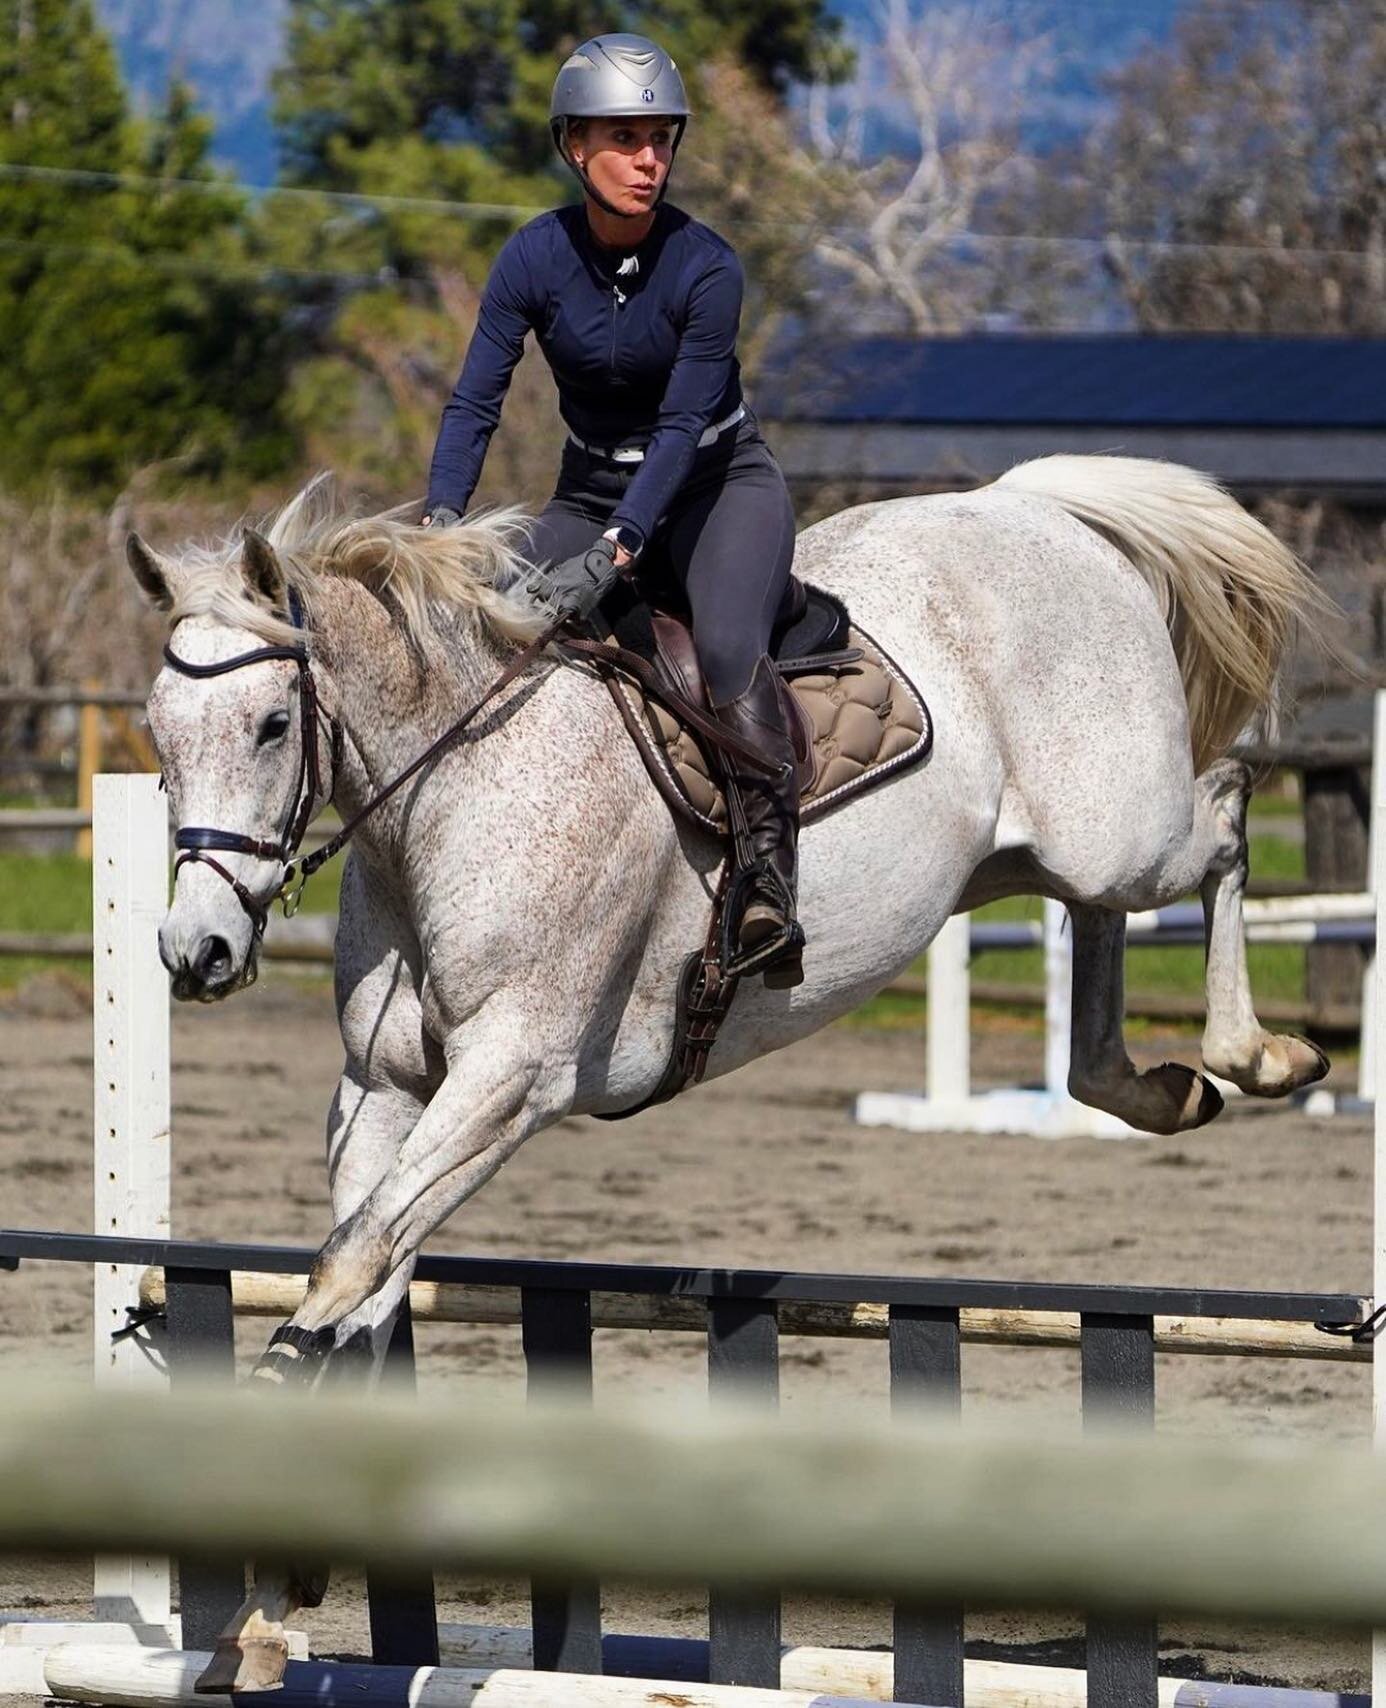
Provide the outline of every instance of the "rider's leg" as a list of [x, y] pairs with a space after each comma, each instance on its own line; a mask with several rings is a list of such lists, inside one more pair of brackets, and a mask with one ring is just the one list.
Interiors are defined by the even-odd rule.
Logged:
[[786, 692], [767, 656], [771, 632], [789, 582], [794, 546], [794, 516], [780, 470], [757, 436], [695, 473], [670, 515], [668, 536], [670, 563], [684, 584], [692, 616], [694, 641], [717, 717], [781, 769], [773, 777], [729, 763], [725, 777], [734, 829], [739, 831], [737, 859], [744, 873], [731, 970], [749, 972], [778, 966], [774, 983], [797, 982], [802, 935], [796, 919], [798, 790]]

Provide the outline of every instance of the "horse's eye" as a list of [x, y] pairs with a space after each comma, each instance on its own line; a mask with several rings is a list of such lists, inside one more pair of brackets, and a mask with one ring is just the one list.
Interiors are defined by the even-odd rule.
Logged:
[[286, 711], [275, 711], [268, 715], [261, 726], [257, 739], [257, 746], [264, 746], [282, 739], [289, 728], [289, 717]]

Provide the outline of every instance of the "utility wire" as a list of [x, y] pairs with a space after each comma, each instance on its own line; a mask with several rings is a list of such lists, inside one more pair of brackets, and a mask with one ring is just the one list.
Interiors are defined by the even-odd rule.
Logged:
[[[154, 190], [172, 188], [207, 194], [238, 192], [255, 197], [280, 196], [362, 207], [434, 212], [444, 217], [455, 215], [480, 218], [531, 217], [548, 210], [538, 205], [457, 202], [441, 199], [316, 190], [197, 179], [177, 179], [131, 173], [111, 173], [69, 168], [40, 167], [21, 163], [0, 163], [0, 179], [49, 181]], [[1381, 264], [1382, 258], [1361, 250], [1309, 245], [1208, 243], [1155, 238], [1038, 233], [1004, 233], [962, 230], [946, 239], [949, 248], [970, 245], [999, 248], [1065, 248], [1104, 253], [1113, 242], [1130, 251], [1152, 254], [1218, 254], [1253, 260], [1276, 258]], [[720, 222], [730, 228], [757, 230], [814, 231], [813, 222], [758, 220], [732, 215]], [[337, 274], [321, 269], [322, 276], [368, 277], [372, 275]]]
[[117, 244], [75, 244], [54, 240], [48, 241], [0, 237], [0, 252], [38, 252], [62, 256], [99, 258], [106, 261], [123, 260], [141, 268], [152, 267], [163, 272], [263, 280], [286, 278], [314, 281], [347, 282], [364, 287], [395, 282], [396, 276], [391, 269], [383, 268], [374, 273], [355, 273], [343, 270], [299, 268], [291, 265], [242, 263], [209, 256], [198, 257], [171, 250], [142, 250]]
[[211, 195], [241, 194], [255, 200], [271, 197], [363, 208], [383, 208], [484, 218], [529, 218], [547, 210], [547, 204], [499, 204], [453, 201], [445, 199], [347, 192], [289, 186], [253, 184], [237, 180], [168, 177], [158, 175], [43, 166], [19, 162], [0, 162], [0, 179], [78, 184], [96, 187], [186, 191]]

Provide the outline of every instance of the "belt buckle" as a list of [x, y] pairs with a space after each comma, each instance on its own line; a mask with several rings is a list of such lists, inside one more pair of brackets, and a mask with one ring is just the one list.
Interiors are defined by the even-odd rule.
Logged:
[[645, 450], [640, 447], [616, 447], [610, 453], [611, 459], [616, 462], [631, 463], [643, 461], [645, 456]]

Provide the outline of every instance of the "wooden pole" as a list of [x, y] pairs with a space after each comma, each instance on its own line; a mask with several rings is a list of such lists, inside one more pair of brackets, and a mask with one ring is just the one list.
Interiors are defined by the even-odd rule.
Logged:
[[[363, 1708], [866, 1708], [847, 1697], [828, 1700], [817, 1690], [783, 1690], [505, 1669], [339, 1665], [331, 1663], [290, 1662], [275, 1702], [287, 1708], [336, 1708], [348, 1701]], [[202, 1708], [208, 1698], [194, 1694], [195, 1679], [212, 1657], [207, 1653], [94, 1648], [86, 1645], [55, 1649], [47, 1655], [43, 1670], [47, 1692], [69, 1701], [99, 1704], [109, 1708]]]
[[[94, 1103], [94, 1231], [133, 1237], [170, 1238], [170, 1114], [168, 984], [157, 950], [157, 927], [167, 907], [167, 811], [155, 777], [102, 775], [94, 778], [95, 854], [93, 865]], [[111, 1336], [127, 1325], [127, 1307], [138, 1305], [140, 1272], [137, 1266], [97, 1265], [94, 1278], [95, 1379], [104, 1392], [166, 1386], [149, 1328], [114, 1343]], [[168, 1561], [148, 1553], [134, 1557], [97, 1557], [93, 1607], [96, 1619], [152, 1625], [166, 1623], [170, 1614], [170, 1577]]]
[[81, 1554], [118, 1548], [209, 1558], [303, 1554], [390, 1567], [723, 1585], [745, 1593], [772, 1589], [986, 1606], [1082, 1608], [1091, 1615], [1192, 1614], [1363, 1629], [1386, 1623], [1386, 1460], [1362, 1448], [1192, 1441], [1123, 1434], [1002, 1434], [915, 1420], [851, 1424], [668, 1405], [506, 1404], [444, 1400], [414, 1404], [387, 1396], [298, 1394], [282, 1405], [212, 1382], [162, 1395], [69, 1388], [52, 1381], [7, 1383], [0, 1393], [0, 1551]]
[[[1324, 1332], [1311, 1323], [1222, 1318], [1156, 1317], [1156, 1350], [1169, 1353], [1221, 1356], [1278, 1357], [1341, 1362], [1370, 1362], [1372, 1346]], [[517, 1288], [416, 1281], [410, 1287], [411, 1312], [415, 1323], [518, 1324], [522, 1318]], [[966, 1307], [960, 1311], [962, 1339], [967, 1343], [1078, 1349], [1081, 1341], [1078, 1314]], [[700, 1300], [597, 1292], [592, 1295], [593, 1328], [706, 1333], [707, 1310]], [[779, 1306], [781, 1335], [823, 1338], [887, 1339], [888, 1307], [876, 1304], [786, 1302]], [[238, 1315], [279, 1318], [293, 1314], [303, 1301], [307, 1277], [233, 1272], [233, 1301]], [[140, 1279], [140, 1302], [156, 1310], [166, 1301], [163, 1271], [149, 1268]]]

